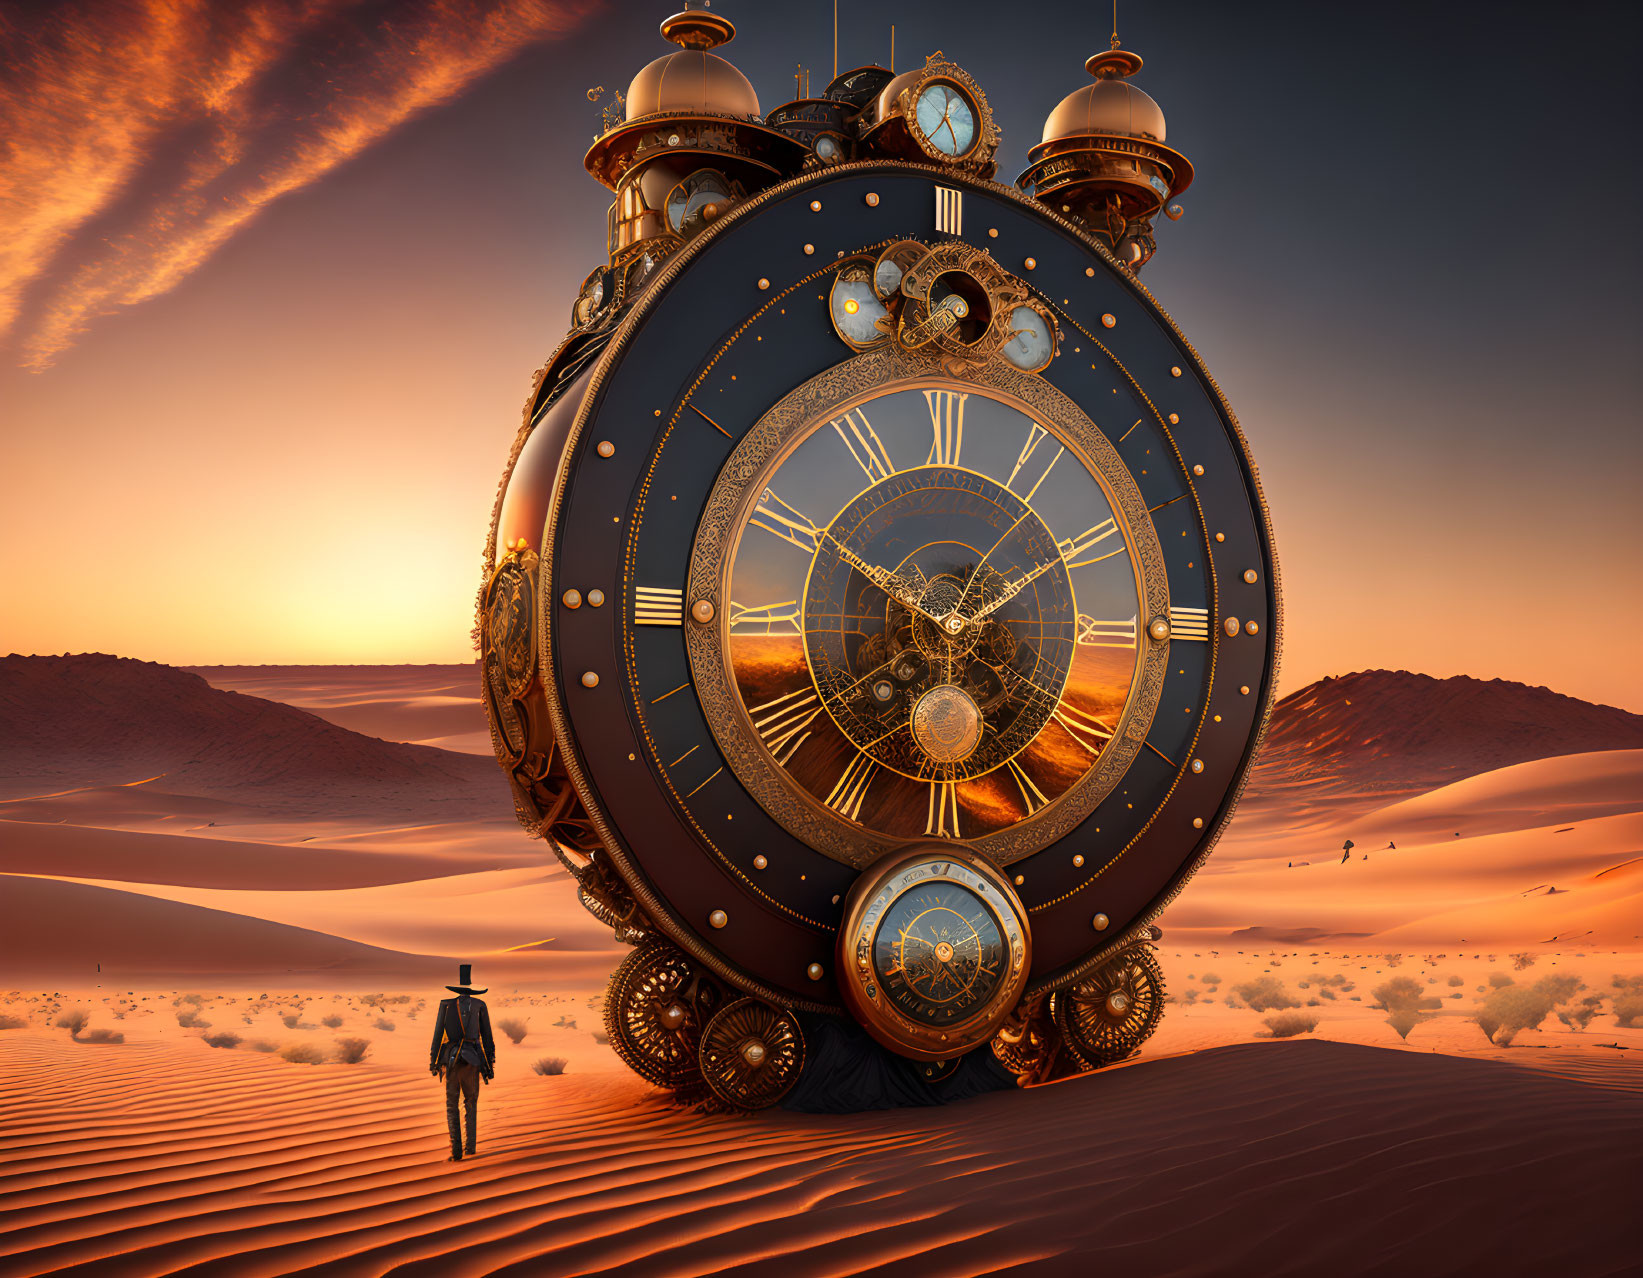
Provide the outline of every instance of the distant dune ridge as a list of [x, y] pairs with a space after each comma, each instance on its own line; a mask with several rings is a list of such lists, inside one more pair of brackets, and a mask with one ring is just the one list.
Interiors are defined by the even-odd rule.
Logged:
[[357, 815], [388, 811], [408, 819], [485, 817], [509, 810], [504, 784], [496, 765], [480, 757], [385, 741], [352, 732], [288, 705], [213, 688], [204, 678], [165, 665], [103, 655], [13, 656], [0, 660], [0, 799], [77, 786], [125, 785], [155, 777], [150, 788], [181, 796], [229, 798], [268, 810]]

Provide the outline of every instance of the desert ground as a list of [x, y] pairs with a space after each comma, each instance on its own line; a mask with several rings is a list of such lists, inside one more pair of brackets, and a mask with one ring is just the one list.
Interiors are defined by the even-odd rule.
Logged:
[[[773, 1112], [741, 1119], [677, 1109], [626, 1072], [602, 1040], [599, 1000], [621, 947], [577, 905], [571, 880], [515, 825], [466, 667], [174, 669], [106, 658], [11, 658], [0, 663], [0, 1086], [0, 1273], [34, 1274], [83, 1265], [119, 1273], [284, 1273], [325, 1262], [345, 1272], [714, 1272], [779, 1263], [782, 1273], [1081, 1271], [1116, 1261], [1139, 1273], [1629, 1273], [1643, 1250], [1643, 857], [1643, 718], [1519, 685], [1372, 671], [1321, 682], [1285, 699], [1238, 818], [1205, 869], [1161, 920], [1170, 1006], [1140, 1057], [1096, 1075], [930, 1111], [823, 1117]], [[499, 1076], [482, 1098], [480, 1159], [446, 1165], [442, 1091], [426, 1073], [430, 1011], [459, 960], [474, 962], [499, 1031]]]

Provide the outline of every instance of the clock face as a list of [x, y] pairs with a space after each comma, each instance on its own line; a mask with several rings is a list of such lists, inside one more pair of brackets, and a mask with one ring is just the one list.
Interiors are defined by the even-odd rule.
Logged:
[[974, 107], [962, 92], [951, 84], [936, 82], [927, 86], [918, 96], [915, 108], [915, 122], [925, 138], [943, 154], [956, 158], [969, 152], [976, 140], [976, 124]]
[[813, 807], [807, 819], [862, 826], [893, 838], [976, 838], [1027, 822], [1047, 810], [1094, 770], [1125, 709], [1136, 667], [1141, 589], [1127, 531], [1092, 463], [1023, 407], [971, 384], [934, 382], [886, 390], [804, 426], [756, 479], [732, 541], [724, 636], [744, 729]]
[[992, 912], [974, 891], [960, 884], [940, 883], [908, 889], [885, 910], [873, 943], [872, 968], [883, 996], [908, 1018], [930, 1027], [962, 1021], [991, 998], [1006, 975], [1009, 951]]

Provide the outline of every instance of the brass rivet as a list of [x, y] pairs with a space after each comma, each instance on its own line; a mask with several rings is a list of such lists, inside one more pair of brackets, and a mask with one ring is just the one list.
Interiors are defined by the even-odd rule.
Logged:
[[1195, 817], [1192, 823], [1194, 829], [1201, 829], [1204, 823], [1202, 817]]
[[1072, 862], [1075, 868], [1080, 867], [1084, 864], [1084, 858], [1083, 854], [1075, 854], [1072, 859]]
[[599, 675], [593, 671], [585, 671], [581, 677], [581, 682], [583, 686], [590, 689], [596, 687], [599, 682]]
[[715, 614], [715, 608], [711, 601], [704, 599], [699, 599], [692, 606], [692, 616], [699, 623], [706, 623], [711, 621]]
[[1172, 377], [1178, 377], [1182, 376], [1182, 369], [1178, 366], [1172, 366], [1170, 371]]
[[818, 962], [813, 962], [807, 966], [807, 976], [813, 981], [817, 981], [821, 980], [824, 974], [824, 967]]
[[1195, 759], [1190, 763], [1192, 773], [1202, 773], [1204, 769], [1204, 762], [1200, 759]]
[[1218, 723], [1222, 722], [1222, 716], [1218, 714], [1214, 716], [1214, 722]]
[[1017, 874], [1014, 879], [1014, 883], [1018, 886], [1024, 885], [1024, 876]]
[[1179, 424], [1180, 419], [1178, 413], [1172, 413], [1168, 415], [1168, 420], [1172, 425]]
[[1204, 467], [1200, 464], [1195, 464], [1193, 468], [1193, 472], [1195, 476], [1202, 476], [1205, 472]]
[[1240, 695], [1248, 695], [1250, 691], [1249, 686], [1245, 685], [1240, 687]]
[[1110, 328], [1114, 327], [1117, 322], [1116, 317], [1111, 314], [1102, 314], [1101, 321], [1104, 327]]
[[1170, 625], [1168, 619], [1161, 616], [1153, 619], [1148, 628], [1149, 633], [1153, 639], [1160, 641], [1167, 639], [1170, 634]]
[[1093, 267], [1086, 267], [1085, 273], [1087, 277], [1092, 277], [1096, 274]]
[[708, 917], [708, 921], [713, 928], [718, 929], [724, 928], [728, 922], [728, 915], [723, 909], [714, 909]]
[[1245, 627], [1247, 634], [1254, 635], [1259, 632], [1259, 627], [1256, 621], [1252, 620], [1247, 622]]
[[803, 252], [807, 255], [813, 255], [815, 251], [814, 244], [806, 243], [803, 247]]
[[1239, 630], [1240, 623], [1237, 617], [1229, 616], [1223, 622], [1225, 632], [1229, 637], [1236, 636]]
[[1243, 574], [1244, 581], [1249, 584], [1255, 584], [1259, 578], [1256, 570], [1248, 569]]
[[812, 200], [810, 203], [810, 210], [814, 213], [818, 213], [821, 211], [822, 205], [819, 200]]
[[603, 591], [598, 589], [593, 589], [588, 592], [586, 596], [587, 602], [592, 606], [596, 608], [602, 606], [605, 601], [605, 596]]
[[768, 858], [763, 854], [757, 854], [753, 860], [753, 864], [756, 869], [762, 870], [768, 867]]
[[565, 607], [573, 610], [579, 608], [583, 602], [581, 594], [577, 589], [569, 589], [564, 592], [562, 596], [562, 602]]
[[874, 192], [868, 192], [864, 198], [866, 204], [870, 207], [875, 207], [879, 204], [880, 200], [878, 193]]
[[768, 278], [761, 277], [758, 281], [757, 287], [761, 290], [768, 290], [770, 286], [770, 282]]
[[1225, 541], [1224, 533], [1218, 532], [1215, 535], [1215, 539], [1218, 543]]
[[836, 905], [840, 903], [841, 898], [839, 894], [834, 894], [831, 899], [832, 900], [832, 904]]
[[998, 234], [997, 228], [989, 228], [988, 232], [989, 238], [997, 238]]
[[599, 456], [603, 458], [608, 458], [613, 456], [615, 449], [614, 445], [611, 441], [605, 440], [598, 443], [596, 447], [596, 451]]
[[1107, 929], [1110, 924], [1110, 918], [1104, 913], [1097, 913], [1092, 920], [1092, 925], [1095, 931], [1103, 931]]
[[662, 415], [662, 409], [654, 409], [653, 412], [653, 416], [658, 417]]
[[1024, 262], [1024, 265], [1027, 270], [1032, 270], [1036, 269], [1036, 259], [1032, 257], [1027, 257]]

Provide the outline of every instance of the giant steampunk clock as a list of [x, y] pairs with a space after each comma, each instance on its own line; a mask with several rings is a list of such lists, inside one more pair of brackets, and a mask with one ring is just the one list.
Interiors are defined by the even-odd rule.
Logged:
[[572, 329], [537, 378], [496, 504], [480, 611], [486, 705], [521, 819], [575, 875], [584, 904], [634, 947], [612, 977], [605, 1011], [613, 1048], [652, 1083], [748, 1109], [800, 1093], [821, 1104], [851, 1054], [905, 1089], [1045, 1080], [1123, 1059], [1154, 1029], [1164, 1002], [1152, 921], [1202, 861], [1231, 814], [1267, 718], [1277, 653], [1277, 566], [1256, 473], [1230, 410], [1189, 344], [1136, 278], [1153, 249], [1152, 220], [1192, 179], [1154, 101], [1128, 82], [1141, 60], [1118, 46], [1089, 60], [1094, 80], [1056, 107], [1017, 187], [992, 181], [1000, 135], [981, 87], [939, 53], [913, 72], [864, 67], [764, 116], [747, 79], [711, 50], [734, 34], [721, 16], [688, 10], [661, 28], [681, 49], [641, 70], [586, 160], [613, 192], [606, 261], [589, 276], [572, 310]]

